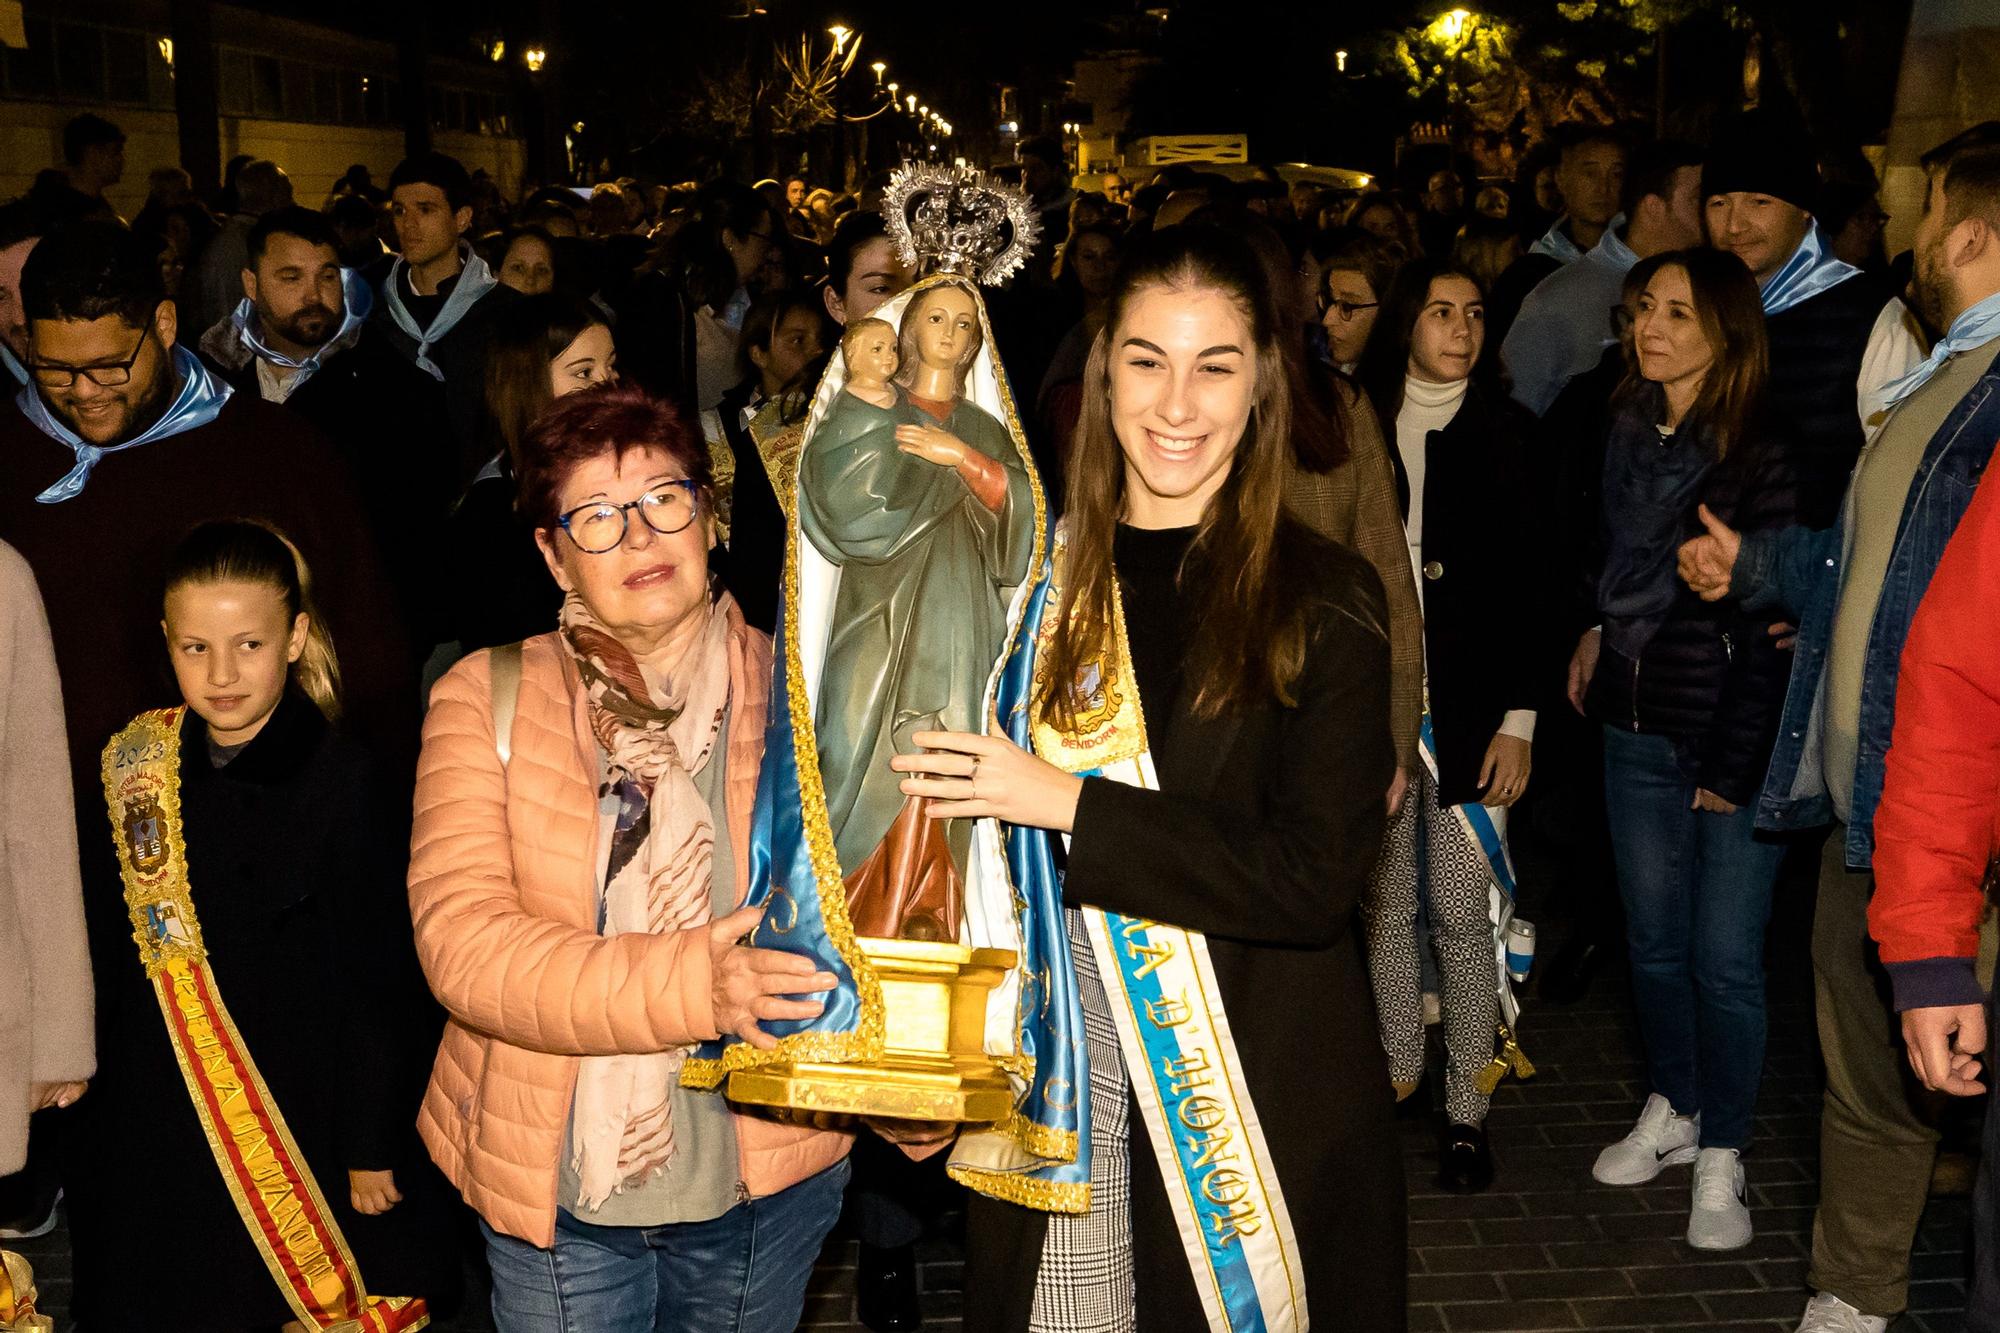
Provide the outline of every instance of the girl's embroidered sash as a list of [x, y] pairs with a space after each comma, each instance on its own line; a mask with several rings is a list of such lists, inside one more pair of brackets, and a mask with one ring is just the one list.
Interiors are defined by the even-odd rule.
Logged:
[[190, 894], [179, 790], [181, 707], [144, 713], [109, 742], [103, 755], [102, 770], [126, 899], [142, 963], [154, 988], [177, 1061], [219, 1170], [252, 1240], [297, 1318], [311, 1329], [355, 1333], [400, 1333], [428, 1326], [429, 1315], [422, 1299], [369, 1296], [345, 1238], [218, 993]]

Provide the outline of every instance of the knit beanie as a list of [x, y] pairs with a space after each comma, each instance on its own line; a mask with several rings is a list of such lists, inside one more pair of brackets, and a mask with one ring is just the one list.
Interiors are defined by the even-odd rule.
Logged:
[[1783, 200], [1811, 213], [1816, 204], [1819, 182], [1816, 150], [1803, 125], [1796, 118], [1759, 107], [1730, 117], [1719, 125], [1703, 166], [1700, 191], [1704, 200], [1720, 194], [1739, 192], [1762, 194]]

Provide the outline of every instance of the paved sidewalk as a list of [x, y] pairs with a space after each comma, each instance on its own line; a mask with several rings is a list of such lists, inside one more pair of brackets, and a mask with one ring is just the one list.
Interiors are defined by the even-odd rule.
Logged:
[[[1430, 1185], [1434, 1154], [1432, 1121], [1413, 1115], [1406, 1121], [1405, 1146], [1411, 1184], [1411, 1329], [1417, 1331], [1703, 1328], [1783, 1333], [1794, 1328], [1805, 1298], [1804, 1278], [1816, 1184], [1819, 1077], [1801, 932], [1774, 925], [1769, 1056], [1754, 1154], [1746, 1159], [1757, 1237], [1744, 1251], [1718, 1255], [1696, 1253], [1683, 1243], [1690, 1169], [1675, 1168], [1650, 1187], [1624, 1189], [1598, 1186], [1588, 1176], [1597, 1149], [1629, 1128], [1644, 1092], [1623, 976], [1605, 975], [1582, 1002], [1568, 1009], [1530, 1003], [1521, 1035], [1540, 1072], [1529, 1084], [1507, 1084], [1496, 1096], [1490, 1124], [1499, 1175], [1492, 1192], [1472, 1197], [1445, 1196]], [[1911, 1314], [1894, 1326], [1897, 1333], [1953, 1333], [1960, 1328], [1969, 1209], [1963, 1199], [1933, 1200], [1917, 1246]], [[853, 1319], [853, 1244], [837, 1231], [811, 1287], [804, 1327], [829, 1333], [862, 1333]], [[927, 1328], [948, 1333], [961, 1327], [961, 1248], [948, 1222], [924, 1245]], [[61, 1321], [69, 1301], [66, 1237], [61, 1233], [23, 1246], [38, 1267], [46, 1304]], [[483, 1333], [491, 1328], [476, 1297], [465, 1316], [436, 1326], [440, 1333]], [[1315, 1309], [1317, 1328], [1346, 1331], [1331, 1300]]]

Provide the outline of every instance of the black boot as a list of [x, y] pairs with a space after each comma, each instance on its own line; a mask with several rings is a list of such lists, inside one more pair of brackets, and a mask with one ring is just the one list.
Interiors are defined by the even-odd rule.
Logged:
[[1492, 1184], [1494, 1169], [1490, 1149], [1482, 1127], [1454, 1123], [1448, 1126], [1441, 1145], [1439, 1174], [1436, 1182], [1440, 1188], [1457, 1193], [1475, 1193], [1484, 1191]]
[[909, 1333], [922, 1327], [922, 1315], [918, 1292], [914, 1245], [886, 1248], [862, 1244], [857, 1265], [857, 1312], [860, 1322], [874, 1333]]

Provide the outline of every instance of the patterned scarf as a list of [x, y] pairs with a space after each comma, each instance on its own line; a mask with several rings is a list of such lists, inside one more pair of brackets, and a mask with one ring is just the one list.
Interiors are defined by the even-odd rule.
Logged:
[[[729, 625], [724, 607], [712, 608], [699, 635], [656, 700], [631, 653], [571, 593], [561, 614], [562, 639], [579, 673], [588, 706], [589, 726], [608, 759], [607, 789], [621, 799], [600, 912], [600, 934], [666, 933], [703, 927], [711, 918], [713, 823], [709, 806], [693, 779], [711, 759], [729, 700]], [[615, 1192], [664, 1172], [675, 1150], [670, 1097], [689, 1046], [658, 1053], [583, 1057], [573, 1106], [573, 1167], [581, 1180], [581, 1206], [594, 1210]]]

